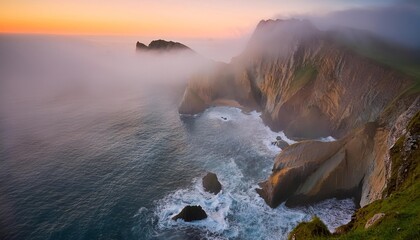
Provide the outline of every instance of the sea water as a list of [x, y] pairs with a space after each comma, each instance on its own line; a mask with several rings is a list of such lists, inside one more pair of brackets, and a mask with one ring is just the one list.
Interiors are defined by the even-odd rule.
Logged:
[[[165, 79], [169, 76], [136, 70], [142, 63], [130, 54], [130, 58], [122, 57], [125, 53], [97, 47], [93, 42], [22, 36], [0, 36], [0, 77], [1, 82], [0, 121], [1, 146], [0, 151], [0, 235], [6, 239], [262, 239], [285, 239], [287, 235], [299, 222], [310, 220], [313, 215], [319, 216], [331, 230], [349, 221], [355, 207], [351, 199], [339, 200], [332, 199], [310, 206], [290, 209], [282, 205], [272, 210], [256, 193], [255, 188], [270, 175], [275, 156], [282, 150], [270, 143], [278, 136], [290, 144], [295, 143], [281, 132], [272, 132], [262, 121], [258, 112], [247, 112], [231, 107], [216, 107], [194, 116], [179, 116], [177, 109], [184, 85], [177, 83], [178, 88], [168, 81], [146, 81], [155, 75]], [[208, 219], [189, 223], [171, 218], [187, 205], [201, 205], [208, 215]], [[222, 185], [222, 191], [216, 195], [204, 191], [200, 180], [208, 172], [216, 173]], [[322, 141], [334, 141], [329, 137]]]

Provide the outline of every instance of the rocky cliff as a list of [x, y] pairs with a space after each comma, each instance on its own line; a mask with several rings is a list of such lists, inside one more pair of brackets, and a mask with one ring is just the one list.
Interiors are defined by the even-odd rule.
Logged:
[[356, 197], [358, 203], [364, 205], [382, 196], [382, 192], [386, 186], [390, 166], [388, 153], [390, 148], [399, 136], [398, 125], [408, 107], [418, 109], [414, 103], [419, 92], [406, 91], [413, 86], [413, 78], [393, 68], [384, 65], [353, 50], [328, 34], [317, 29], [309, 21], [293, 20], [260, 21], [244, 52], [227, 64], [220, 64], [209, 72], [196, 76], [189, 82], [178, 112], [185, 114], [195, 114], [222, 102], [234, 102], [241, 106], [261, 110], [266, 123], [275, 130], [284, 130], [289, 137], [302, 138], [313, 138], [331, 135], [340, 139], [335, 142], [323, 143], [315, 141], [304, 141], [286, 148], [276, 159], [272, 174], [266, 182], [262, 183], [259, 192], [270, 206], [275, 207], [283, 201], [290, 205], [303, 204], [331, 197]]
[[[380, 114], [396, 96], [411, 84], [410, 78], [390, 68], [384, 67], [369, 59], [359, 55], [331, 40], [329, 36], [318, 30], [307, 21], [293, 20], [284, 21], [280, 20], [274, 21], [270, 20], [260, 22], [244, 53], [237, 57], [228, 65], [218, 69], [212, 74], [208, 74], [192, 79], [180, 107], [180, 113], [194, 113], [201, 112], [219, 99], [229, 99], [238, 101], [242, 105], [254, 107], [255, 104], [262, 109], [266, 122], [275, 130], [285, 130], [288, 135], [296, 137], [342, 136], [350, 130], [361, 126], [367, 122], [377, 120]], [[200, 107], [193, 110], [185, 107], [195, 100], [199, 99]], [[233, 86], [234, 90], [226, 90], [226, 85]]]
[[136, 50], [139, 51], [166, 51], [181, 50], [185, 50], [193, 52], [193, 50], [182, 43], [170, 41], [160, 39], [158, 40], [153, 40], [148, 46], [140, 42], [136, 42]]
[[[333, 234], [329, 233], [324, 224], [317, 218], [310, 222], [305, 223], [301, 223], [289, 234], [289, 239], [396, 239], [420, 239], [420, 180], [420, 150], [419, 146], [420, 136], [420, 119], [419, 102], [417, 98], [415, 103], [403, 114], [399, 118], [388, 139], [394, 141], [392, 148], [389, 151], [389, 156], [392, 168], [389, 172], [390, 175], [387, 182], [387, 187], [384, 191], [385, 197], [373, 202], [361, 208], [356, 210], [348, 224], [339, 227]], [[399, 130], [401, 134], [396, 141], [395, 134]], [[417, 113], [413, 112], [417, 108]]]

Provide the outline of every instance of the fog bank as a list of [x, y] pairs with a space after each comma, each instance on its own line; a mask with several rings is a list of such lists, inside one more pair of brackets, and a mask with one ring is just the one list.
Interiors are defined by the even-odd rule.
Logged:
[[[394, 4], [374, 7], [358, 8], [332, 12], [322, 15], [316, 13], [303, 15], [295, 15], [294, 17], [302, 19], [307, 19], [314, 23], [319, 28], [322, 30], [328, 30], [340, 27], [352, 28], [369, 31], [392, 42], [394, 42], [409, 47], [420, 48], [420, 4], [415, 1], [405, 1], [398, 4]], [[285, 16], [278, 15], [277, 18], [281, 18]]]

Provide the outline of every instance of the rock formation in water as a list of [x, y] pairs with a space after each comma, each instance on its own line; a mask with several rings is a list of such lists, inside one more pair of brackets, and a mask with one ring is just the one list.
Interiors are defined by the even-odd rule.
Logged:
[[136, 50], [139, 51], [175, 51], [184, 50], [193, 52], [193, 50], [185, 45], [179, 42], [167, 41], [159, 39], [160, 40], [155, 40], [151, 42], [148, 46], [140, 42], [136, 42]]
[[215, 64], [214, 69], [192, 78], [186, 89], [178, 111], [183, 114], [196, 114], [212, 106], [233, 102], [237, 105], [262, 111], [264, 120], [273, 130], [284, 130], [289, 137], [302, 138], [317, 138], [331, 135], [339, 140], [332, 142], [304, 141], [288, 147], [276, 158], [272, 173], [268, 180], [263, 183], [258, 191], [270, 206], [275, 207], [285, 200], [288, 205], [299, 205], [317, 201], [332, 197], [354, 197], [363, 206], [381, 197], [389, 178], [389, 172], [392, 167], [389, 158], [389, 150], [401, 134], [409, 117], [419, 111], [419, 91], [413, 88], [414, 78], [395, 68], [380, 63], [373, 57], [357, 51], [358, 41], [352, 46], [345, 44], [329, 33], [318, 30], [308, 20], [290, 20], [260, 21], [245, 51], [228, 64]]
[[272, 145], [274, 145], [280, 148], [281, 149], [283, 149], [287, 147], [288, 145], [289, 147], [289, 144], [283, 140], [282, 140], [280, 136], [277, 136], [276, 139], [276, 141], [274, 141], [273, 140]]
[[203, 177], [202, 182], [203, 187], [205, 191], [215, 194], [218, 194], [221, 190], [222, 187], [218, 179], [216, 174], [210, 172], [205, 176]]
[[202, 208], [201, 206], [185, 206], [180, 213], [176, 215], [171, 219], [176, 220], [180, 218], [187, 222], [195, 221], [200, 220], [207, 218], [207, 214], [206, 213]]

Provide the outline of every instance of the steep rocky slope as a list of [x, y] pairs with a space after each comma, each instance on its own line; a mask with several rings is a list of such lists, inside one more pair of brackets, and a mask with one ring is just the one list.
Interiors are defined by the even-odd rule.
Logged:
[[390, 131], [385, 125], [374, 122], [367, 123], [362, 127], [354, 130], [344, 137], [334, 142], [303, 141], [287, 148], [276, 157], [272, 174], [267, 181], [260, 184], [262, 188], [257, 190], [270, 206], [275, 207], [283, 201], [289, 206], [305, 204], [332, 197], [354, 197], [357, 203], [363, 206], [382, 197], [386, 187], [393, 184], [390, 172], [392, 167], [390, 160], [389, 150], [396, 143], [396, 137], [403, 135], [405, 127], [416, 112], [420, 111], [420, 96], [413, 103], [398, 119]]
[[413, 106], [402, 115], [399, 119], [398, 128], [402, 122], [405, 127], [400, 129], [402, 133], [389, 152], [392, 169], [390, 171], [390, 177], [387, 188], [383, 191], [384, 198], [373, 202], [365, 207], [358, 209], [352, 217], [351, 222], [346, 225], [339, 227], [334, 235], [327, 233], [322, 235], [318, 234], [321, 231], [325, 232], [322, 222], [318, 221], [300, 224], [289, 234], [289, 239], [326, 239], [331, 237], [334, 239], [420, 239], [420, 180], [420, 119], [419, 102], [417, 106]]
[[[409, 78], [394, 70], [381, 66], [374, 62], [338, 45], [325, 34], [314, 27], [307, 21], [292, 20], [284, 21], [279, 20], [275, 21], [263, 21], [259, 24], [244, 53], [237, 57], [228, 65], [217, 70], [215, 74], [194, 78], [190, 83], [180, 107], [180, 113], [197, 113], [212, 105], [219, 99], [229, 99], [238, 101], [241, 105], [255, 107], [255, 103], [262, 109], [266, 122], [273, 128], [277, 130], [285, 130], [288, 135], [296, 137], [342, 136], [350, 130], [361, 126], [367, 122], [377, 120], [380, 114], [394, 98], [411, 84]], [[195, 101], [200, 102], [193, 110], [185, 106]], [[226, 85], [233, 86], [230, 91], [226, 91]]]
[[418, 91], [408, 90], [414, 86], [413, 77], [359, 53], [344, 45], [330, 34], [318, 30], [309, 21], [293, 20], [268, 20], [259, 23], [245, 51], [230, 63], [218, 65], [208, 72], [196, 76], [189, 82], [178, 112], [185, 114], [196, 114], [211, 106], [228, 103], [262, 111], [265, 122], [275, 130], [284, 130], [289, 137], [302, 138], [314, 138], [331, 135], [339, 139], [335, 142], [304, 141], [288, 147], [276, 158], [272, 174], [258, 191], [270, 206], [275, 207], [285, 200], [288, 205], [304, 204], [332, 197], [353, 197], [363, 206], [381, 197], [390, 177], [391, 165], [388, 151], [402, 134], [408, 109], [412, 112], [418, 111]]
[[352, 132], [347, 136], [335, 142], [305, 141], [291, 146], [287, 148], [276, 158], [272, 174], [268, 181], [261, 184], [262, 188], [259, 192], [270, 206], [275, 207], [282, 202], [286, 200], [286, 205], [291, 206], [298, 204], [303, 204], [322, 199], [332, 197], [349, 197], [356, 196], [368, 168], [369, 161], [366, 159], [373, 160], [376, 156], [375, 147], [375, 138], [383, 138], [383, 130], [378, 129], [375, 123], [369, 123], [363, 127]]

